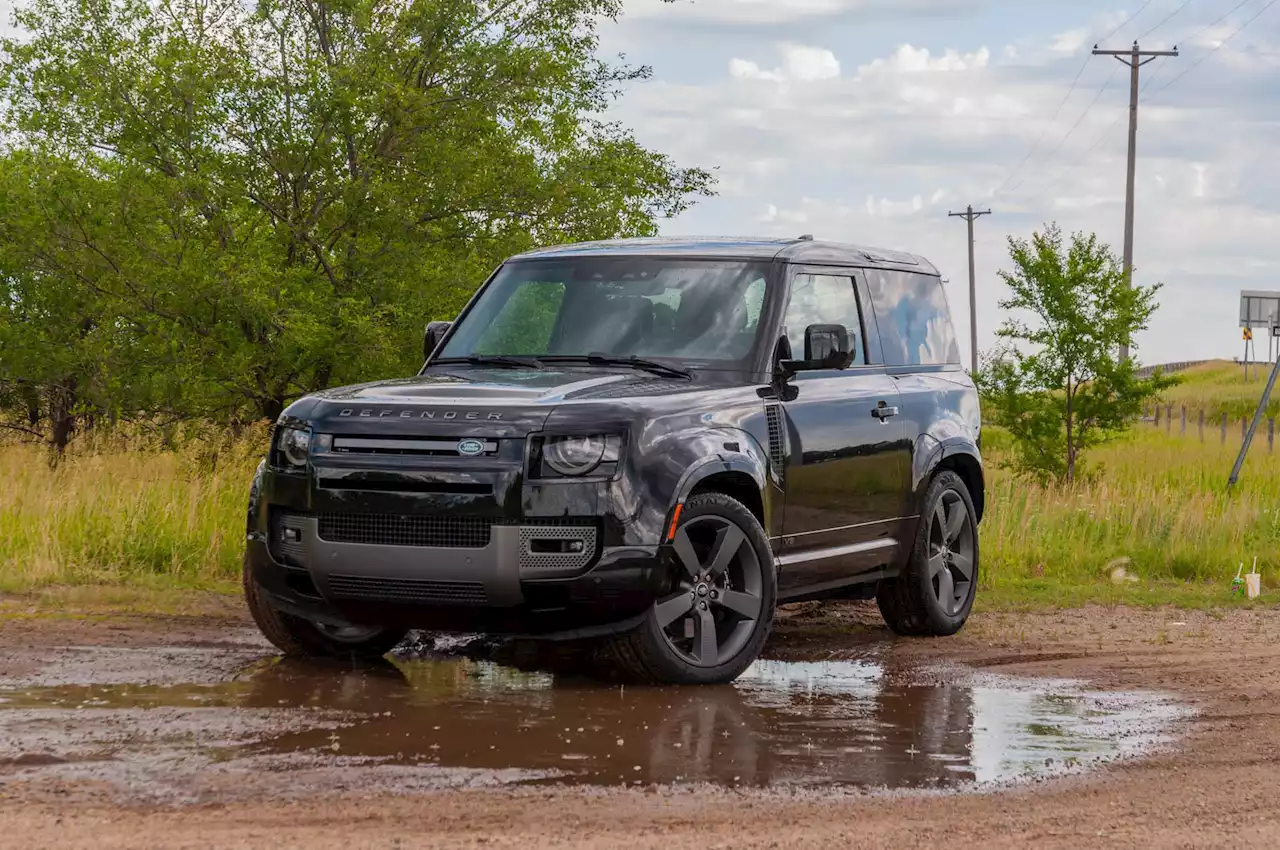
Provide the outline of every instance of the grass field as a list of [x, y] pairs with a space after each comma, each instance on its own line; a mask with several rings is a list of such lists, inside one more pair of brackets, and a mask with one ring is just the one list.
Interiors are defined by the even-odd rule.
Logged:
[[[1238, 604], [1227, 591], [1239, 563], [1257, 557], [1265, 588], [1280, 585], [1280, 456], [1267, 454], [1265, 444], [1256, 442], [1237, 492], [1227, 496], [1224, 486], [1240, 441], [1236, 430], [1224, 446], [1138, 425], [1128, 437], [1095, 452], [1089, 459], [1096, 476], [1071, 488], [1035, 486], [1000, 469], [1002, 435], [989, 431], [984, 448], [988, 465], [988, 508], [981, 534], [983, 607], [1038, 607], [1093, 602]], [[223, 445], [215, 460], [206, 448], [170, 450], [112, 444], [79, 447], [54, 470], [39, 449], [14, 444], [0, 449], [0, 592], [33, 594], [55, 608], [66, 601], [68, 587], [81, 587], [81, 603], [94, 586], [107, 597], [127, 593], [171, 607], [174, 591], [236, 592], [242, 548], [247, 488], [263, 444], [261, 431]], [[1177, 390], [1212, 403], [1222, 382], [1211, 368]], [[1121, 563], [1138, 581], [1113, 584], [1108, 569]], [[208, 447], [205, 439], [187, 445]], [[1273, 590], [1263, 601], [1280, 598]]]
[[[1228, 361], [1215, 361], [1176, 373], [1181, 380], [1180, 384], [1166, 391], [1163, 399], [1166, 403], [1173, 404], [1176, 417], [1179, 406], [1186, 405], [1190, 414], [1203, 410], [1208, 418], [1215, 422], [1225, 413], [1234, 426], [1241, 418], [1252, 417], [1269, 373], [1267, 364], [1258, 364], [1255, 377], [1254, 368], [1250, 368], [1250, 380], [1246, 382], [1243, 365]], [[1280, 416], [1280, 391], [1274, 392], [1266, 411], [1266, 416]]]

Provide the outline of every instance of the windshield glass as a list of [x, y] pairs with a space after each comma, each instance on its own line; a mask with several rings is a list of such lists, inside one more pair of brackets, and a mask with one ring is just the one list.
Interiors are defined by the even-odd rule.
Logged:
[[766, 283], [767, 263], [703, 261], [680, 258], [575, 258], [571, 259], [518, 261], [504, 266], [462, 320], [439, 355], [440, 359], [490, 355], [538, 357], [605, 355], [698, 361], [710, 368], [743, 368], [757, 336]]

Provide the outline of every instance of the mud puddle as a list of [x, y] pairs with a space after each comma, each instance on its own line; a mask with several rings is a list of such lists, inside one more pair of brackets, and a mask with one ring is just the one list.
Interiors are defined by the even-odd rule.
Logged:
[[[1185, 710], [1161, 694], [1094, 692], [1067, 681], [1023, 680], [956, 669], [923, 670], [895, 665], [886, 655], [836, 662], [759, 661], [731, 686], [694, 688], [627, 687], [438, 654], [416, 659], [393, 657], [374, 664], [323, 664], [259, 657], [214, 682], [206, 672], [226, 662], [226, 653], [189, 650], [183, 657], [194, 675], [175, 683], [172, 651], [129, 652], [139, 684], [124, 682], [123, 661], [107, 649], [99, 666], [85, 648], [79, 683], [0, 683], [0, 784], [87, 780], [119, 796], [176, 801], [306, 795], [337, 790], [415, 791], [455, 787], [545, 783], [611, 785], [710, 783], [729, 787], [959, 790], [1083, 769], [1166, 742], [1171, 724]], [[157, 681], [141, 674], [167, 652], [168, 675]], [[105, 681], [94, 681], [94, 668], [109, 672]]]

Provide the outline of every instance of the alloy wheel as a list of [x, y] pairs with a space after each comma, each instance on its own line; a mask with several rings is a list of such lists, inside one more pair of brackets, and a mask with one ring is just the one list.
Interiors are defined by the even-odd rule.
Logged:
[[763, 613], [763, 581], [762, 564], [745, 531], [730, 519], [715, 515], [703, 515], [686, 520], [677, 532], [672, 544], [678, 567], [676, 585], [672, 592], [654, 604], [655, 619], [668, 645], [684, 661], [697, 667], [715, 667], [735, 657], [747, 643]]
[[946, 490], [941, 495], [930, 519], [928, 572], [931, 587], [946, 616], [955, 616], [963, 607], [970, 593], [973, 580], [975, 563], [974, 528], [967, 506], [960, 494], [953, 490]]

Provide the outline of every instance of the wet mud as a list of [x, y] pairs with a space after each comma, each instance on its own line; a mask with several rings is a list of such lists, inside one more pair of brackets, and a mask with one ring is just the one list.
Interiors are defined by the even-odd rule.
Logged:
[[351, 790], [406, 793], [464, 787], [714, 785], [728, 788], [964, 791], [1091, 769], [1171, 741], [1175, 723], [1188, 709], [1164, 691], [1094, 691], [1076, 682], [997, 675], [957, 665], [922, 665], [872, 644], [839, 661], [760, 660], [732, 685], [700, 688], [648, 688], [605, 683], [561, 670], [498, 663], [472, 647], [441, 641], [371, 663], [325, 663], [283, 659], [249, 646], [165, 648], [64, 647], [45, 650], [24, 675], [0, 678], [0, 788], [11, 783], [88, 782], [119, 799], [165, 802], [281, 798]]

